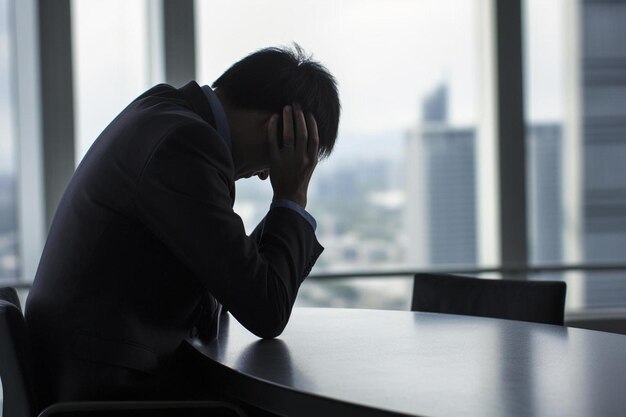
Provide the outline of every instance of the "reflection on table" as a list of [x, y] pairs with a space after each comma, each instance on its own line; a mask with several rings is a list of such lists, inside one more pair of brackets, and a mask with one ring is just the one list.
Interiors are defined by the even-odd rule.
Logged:
[[452, 416], [581, 416], [626, 415], [626, 336], [564, 327], [486, 318], [401, 311], [302, 308], [293, 310], [291, 321], [282, 335], [276, 340], [259, 340], [231, 317], [222, 322], [218, 340], [207, 345], [194, 341], [194, 348], [207, 358], [225, 393], [281, 415], [304, 416], [391, 416], [395, 415]]

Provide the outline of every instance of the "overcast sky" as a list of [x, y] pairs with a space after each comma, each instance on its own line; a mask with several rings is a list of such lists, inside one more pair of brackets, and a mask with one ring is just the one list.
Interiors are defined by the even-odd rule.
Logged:
[[[394, 137], [387, 148], [400, 152], [403, 132], [417, 125], [422, 98], [440, 82], [448, 83], [450, 94], [450, 122], [456, 124], [475, 124], [480, 112], [481, 38], [480, 0], [306, 0], [235, 0], [223, 1], [197, 0], [198, 64], [197, 80], [209, 84], [234, 62], [254, 50], [271, 45], [288, 45], [295, 41], [325, 65], [337, 77], [343, 108], [340, 135], [347, 148], [352, 138], [368, 137], [377, 142], [376, 136]], [[74, 0], [76, 68], [80, 136], [84, 150], [111, 118], [132, 98], [150, 84], [161, 81], [150, 79], [147, 63], [148, 26], [142, 18], [147, 14], [144, 0]], [[558, 119], [561, 107], [560, 82], [562, 78], [560, 8], [562, 0], [529, 0], [529, 38], [531, 71], [526, 75], [533, 91], [529, 107], [532, 119]], [[363, 150], [379, 151], [369, 147], [359, 146]]]
[[[295, 8], [290, 0], [266, 1], [232, 0], [225, 2], [199, 0], [198, 4], [199, 56], [199, 78], [205, 81], [213, 80], [234, 61], [253, 50], [269, 45], [284, 45], [296, 41], [326, 65], [338, 78], [344, 110], [343, 129], [349, 132], [398, 130], [415, 122], [422, 96], [441, 82], [449, 83], [451, 95], [451, 122], [461, 124], [474, 123], [479, 112], [481, 40], [479, 36], [481, 22], [479, 6], [482, 2], [469, 0], [299, 0]], [[558, 116], [560, 92], [558, 88], [562, 67], [558, 59], [561, 43], [560, 0], [531, 0], [527, 9], [531, 13], [528, 20], [532, 26], [528, 40], [532, 51], [533, 78], [529, 78], [534, 90], [541, 92], [530, 108], [534, 118], [550, 119]]]
[[[453, 124], [474, 124], [480, 112], [480, 0], [271, 0], [237, 0], [221, 1], [197, 0], [198, 60], [198, 82], [211, 83], [232, 63], [254, 50], [269, 45], [288, 45], [295, 41], [325, 65], [337, 77], [343, 108], [340, 135], [348, 144], [361, 137], [375, 144], [377, 136], [394, 137], [394, 147], [400, 146], [402, 133], [417, 124], [422, 97], [442, 82], [448, 83], [451, 96], [450, 118]], [[78, 159], [106, 125], [127, 103], [152, 84], [163, 80], [151, 79], [149, 64], [148, 8], [146, 0], [73, 0], [73, 37], [78, 144]], [[563, 32], [561, 14], [563, 0], [529, 0], [526, 9], [531, 30], [527, 31], [527, 80], [531, 93], [527, 96], [531, 119], [554, 120], [561, 116], [563, 69], [562, 56]], [[3, 47], [0, 80], [0, 98], [7, 96], [6, 47], [7, 25], [0, 20], [0, 43]], [[2, 167], [9, 167], [12, 149], [4, 133], [0, 146]], [[6, 100], [2, 100], [2, 122], [9, 116]]]
[[477, 79], [477, 59], [476, 14], [473, 1], [463, 0], [386, 0], [352, 0], [348, 1], [324, 0], [300, 0], [295, 8], [290, 0], [266, 1], [239, 1], [222, 2], [200, 1], [198, 14], [200, 70], [199, 79], [212, 80], [232, 63], [250, 51], [269, 45], [286, 45], [296, 41], [325, 65], [337, 78], [344, 112], [341, 126], [343, 132], [386, 132], [406, 129], [414, 124], [419, 110], [419, 100], [423, 93], [443, 81], [448, 82], [455, 97], [453, 113], [456, 120], [473, 122], [476, 111], [473, 101], [476, 95]]

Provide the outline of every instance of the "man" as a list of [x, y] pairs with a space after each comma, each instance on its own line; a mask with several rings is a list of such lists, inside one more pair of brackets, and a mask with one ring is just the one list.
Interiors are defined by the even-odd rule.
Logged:
[[[319, 157], [330, 155], [336, 138], [340, 109], [335, 81], [324, 67], [304, 56], [298, 46], [295, 50], [272, 48], [257, 51], [232, 66], [209, 88], [192, 82], [179, 89], [160, 84], [141, 95], [116, 117], [93, 144], [70, 181], [57, 210], [26, 307], [26, 319], [34, 345], [37, 372], [42, 388], [42, 406], [55, 401], [112, 399], [163, 398], [185, 384], [177, 354], [189, 334], [213, 335], [221, 304], [248, 330], [263, 338], [277, 337], [287, 324], [300, 285], [323, 250], [315, 238], [313, 218], [305, 211], [308, 184]], [[232, 210], [235, 193], [234, 180], [254, 176], [270, 179], [275, 196], [268, 214], [250, 237], [246, 235], [241, 219]]]

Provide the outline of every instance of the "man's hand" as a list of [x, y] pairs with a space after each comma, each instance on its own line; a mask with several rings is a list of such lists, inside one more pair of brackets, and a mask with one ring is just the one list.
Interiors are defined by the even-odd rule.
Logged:
[[317, 155], [319, 143], [319, 138], [317, 126], [315, 119], [311, 113], [304, 114], [299, 105], [283, 107], [283, 147], [279, 147], [277, 131], [278, 114], [272, 115], [268, 124], [268, 133], [270, 164], [270, 179], [274, 194], [274, 200], [285, 199], [290, 200], [305, 208], [307, 203], [307, 194], [309, 181], [317, 163]]

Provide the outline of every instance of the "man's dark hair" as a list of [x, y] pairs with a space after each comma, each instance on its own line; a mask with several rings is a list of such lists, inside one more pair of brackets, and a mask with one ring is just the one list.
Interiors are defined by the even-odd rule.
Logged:
[[335, 79], [326, 68], [306, 55], [298, 45], [294, 44], [293, 48], [272, 47], [259, 50], [247, 56], [233, 65], [214, 82], [212, 87], [219, 89], [233, 106], [246, 109], [266, 111], [282, 115], [282, 108], [286, 105], [294, 103], [300, 104], [304, 112], [311, 112], [316, 119], [320, 138], [319, 149], [320, 159], [330, 155], [337, 136], [340, 113], [340, 105]]

